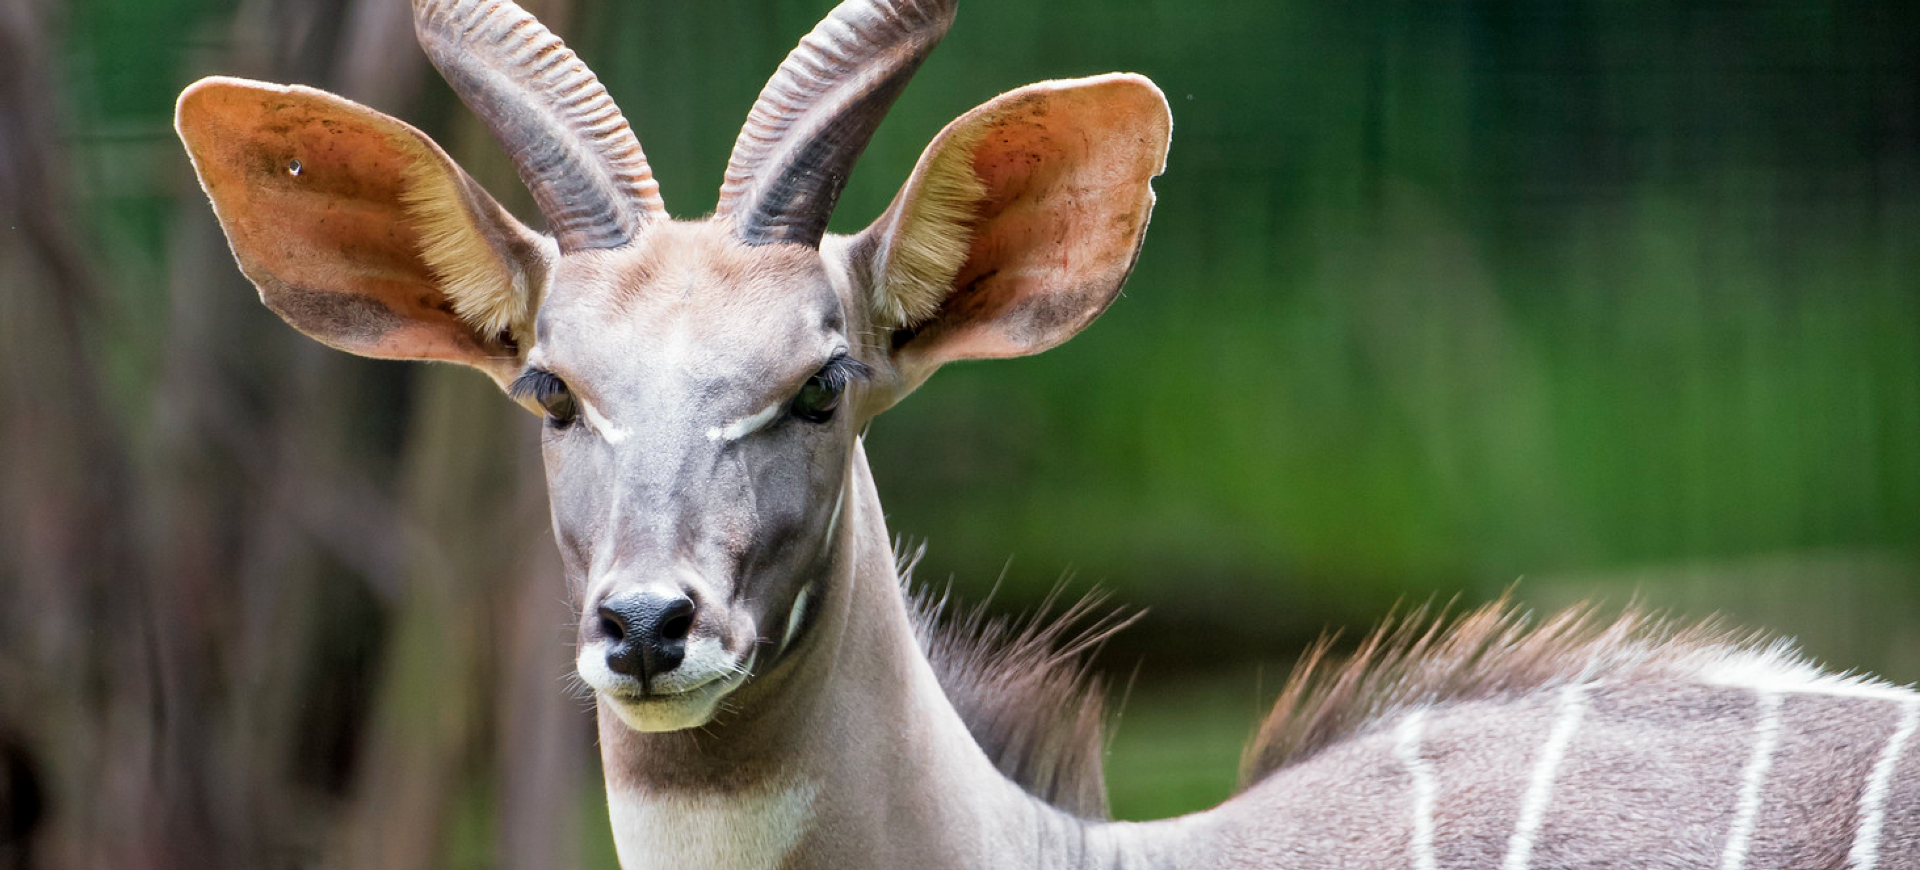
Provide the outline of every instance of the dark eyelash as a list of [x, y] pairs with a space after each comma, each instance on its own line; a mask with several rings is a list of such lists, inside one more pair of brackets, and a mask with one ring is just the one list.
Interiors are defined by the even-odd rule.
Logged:
[[864, 381], [871, 377], [873, 371], [870, 366], [852, 357], [842, 354], [831, 358], [814, 377], [833, 390], [843, 389], [855, 381]]
[[529, 368], [516, 378], [508, 387], [508, 395], [515, 400], [532, 400], [537, 401], [542, 397], [566, 389], [564, 382], [556, 375], [543, 369]]

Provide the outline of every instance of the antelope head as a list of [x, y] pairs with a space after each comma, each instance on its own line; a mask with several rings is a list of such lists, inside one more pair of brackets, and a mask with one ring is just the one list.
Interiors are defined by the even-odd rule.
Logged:
[[451, 361], [481, 369], [544, 421], [542, 439], [556, 539], [579, 607], [579, 673], [604, 704], [635, 730], [665, 731], [706, 725], [726, 697], [775, 665], [809, 627], [810, 605], [848, 533], [838, 523], [864, 424], [951, 360], [1028, 355], [1064, 341], [1116, 297], [1142, 240], [1171, 125], [1163, 96], [1147, 79], [1127, 74], [1035, 84], [997, 97], [945, 127], [890, 206], [867, 230], [844, 238], [824, 231], [851, 167], [891, 103], [952, 21], [952, 0], [846, 0], [790, 54], [763, 91], [736, 142], [715, 214], [690, 222], [670, 219], [636, 137], [593, 74], [551, 33], [508, 0], [415, 0], [416, 33], [433, 63], [506, 149], [551, 233], [519, 223], [423, 133], [398, 120], [324, 91], [225, 78], [202, 79], [180, 96], [176, 125], [240, 264], [266, 305], [299, 331], [334, 347], [370, 357]]

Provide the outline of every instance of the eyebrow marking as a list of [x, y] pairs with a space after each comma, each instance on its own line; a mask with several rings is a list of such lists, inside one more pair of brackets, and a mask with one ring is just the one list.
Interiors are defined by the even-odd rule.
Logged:
[[786, 406], [786, 401], [778, 401], [749, 416], [739, 419], [723, 427], [711, 427], [705, 433], [708, 440], [718, 440], [735, 441], [770, 424]]
[[541, 396], [551, 392], [568, 391], [577, 410], [586, 421], [588, 427], [609, 443], [617, 445], [631, 436], [632, 430], [617, 426], [577, 393], [569, 389], [563, 380], [551, 372], [536, 365], [531, 365], [512, 381], [507, 390], [509, 396], [518, 401], [530, 400], [538, 402]]
[[597, 411], [594, 406], [576, 393], [573, 398], [577, 407], [592, 429], [610, 444], [617, 445], [632, 435], [632, 430], [617, 426]]
[[[775, 402], [753, 414], [735, 421], [723, 427], [711, 427], [704, 433], [709, 440], [735, 441], [769, 425], [786, 409], [789, 400], [783, 399]], [[872, 368], [840, 350], [812, 377], [842, 391], [853, 382], [868, 379], [872, 374]]]

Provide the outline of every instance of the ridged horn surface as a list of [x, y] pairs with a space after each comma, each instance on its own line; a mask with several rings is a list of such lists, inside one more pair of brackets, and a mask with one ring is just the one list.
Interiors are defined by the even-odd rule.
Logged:
[[646, 220], [667, 217], [656, 180], [629, 125], [593, 73], [556, 36], [510, 0], [414, 0], [415, 27], [421, 45], [453, 90], [482, 120], [503, 147], [549, 223], [562, 252], [617, 247], [628, 243]]
[[751, 245], [787, 242], [817, 246], [853, 165], [891, 104], [952, 23], [956, 0], [848, 0], [840, 5], [790, 53], [760, 94], [735, 144], [715, 214], [733, 219], [736, 236]]

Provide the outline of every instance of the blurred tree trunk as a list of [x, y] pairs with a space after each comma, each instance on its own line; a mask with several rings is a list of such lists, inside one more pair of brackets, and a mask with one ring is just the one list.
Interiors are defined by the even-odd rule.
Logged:
[[[406, 598], [397, 606], [390, 660], [370, 737], [365, 778], [345, 829], [340, 867], [406, 869], [443, 864], [450, 845], [447, 834], [474, 815], [491, 817], [494, 860], [505, 867], [571, 867], [579, 863], [577, 814], [585, 773], [586, 735], [580, 706], [567, 701], [560, 679], [569, 665], [561, 570], [545, 529], [548, 522], [533, 423], [517, 406], [501, 400], [491, 383], [469, 371], [437, 366], [412, 366], [412, 392], [417, 396], [403, 454], [402, 513], [423, 532], [410, 546]], [[489, 134], [464, 111], [451, 136], [441, 137], [457, 161], [519, 214], [528, 216], [532, 204]], [[412, 47], [411, 26], [403, 17], [399, 27], [374, 31], [406, 34], [406, 44], [372, 56], [420, 56]], [[565, 3], [525, 4], [537, 17], [559, 29]], [[469, 793], [492, 795], [491, 813], [454, 802]], [[490, 788], [477, 781], [474, 760], [490, 753]]]
[[[151, 327], [113, 322], [88, 271], [55, 122], [50, 46], [60, 45], [48, 6], [0, 3], [0, 339], [9, 350], [1, 381], [13, 412], [0, 422], [0, 511], [0, 867], [217, 868], [450, 866], [458, 850], [494, 852], [464, 865], [573, 867], [589, 730], [563, 686], [567, 613], [546, 522], [532, 423], [473, 373], [354, 360], [298, 336], [264, 310], [239, 272], [183, 158], [175, 163], [181, 203], [170, 224], [164, 356], [151, 399], [152, 437], [134, 441], [126, 398], [111, 398], [97, 358], [121, 330]], [[327, 87], [405, 117], [427, 76], [402, 5], [378, 0], [250, 0], [236, 14], [231, 53], [204, 70]], [[516, 189], [511, 173], [481, 164], [474, 173], [497, 189]]]
[[148, 800], [152, 793], [111, 775], [110, 766], [79, 747], [113, 745], [117, 756], [149, 777], [158, 758], [139, 723], [154, 708], [156, 689], [147, 668], [152, 628], [143, 611], [148, 578], [137, 555], [125, 440], [98, 387], [102, 304], [81, 248], [49, 94], [56, 91], [51, 52], [41, 36], [56, 24], [52, 4], [0, 3], [0, 289], [0, 340], [8, 359], [0, 368], [0, 391], [9, 412], [0, 418], [0, 532], [0, 764], [8, 773], [0, 792], [0, 867], [76, 866], [84, 848], [104, 856], [119, 850], [93, 838], [103, 831], [72, 810], [86, 801], [132, 797], [119, 840], [157, 834], [166, 804]]

